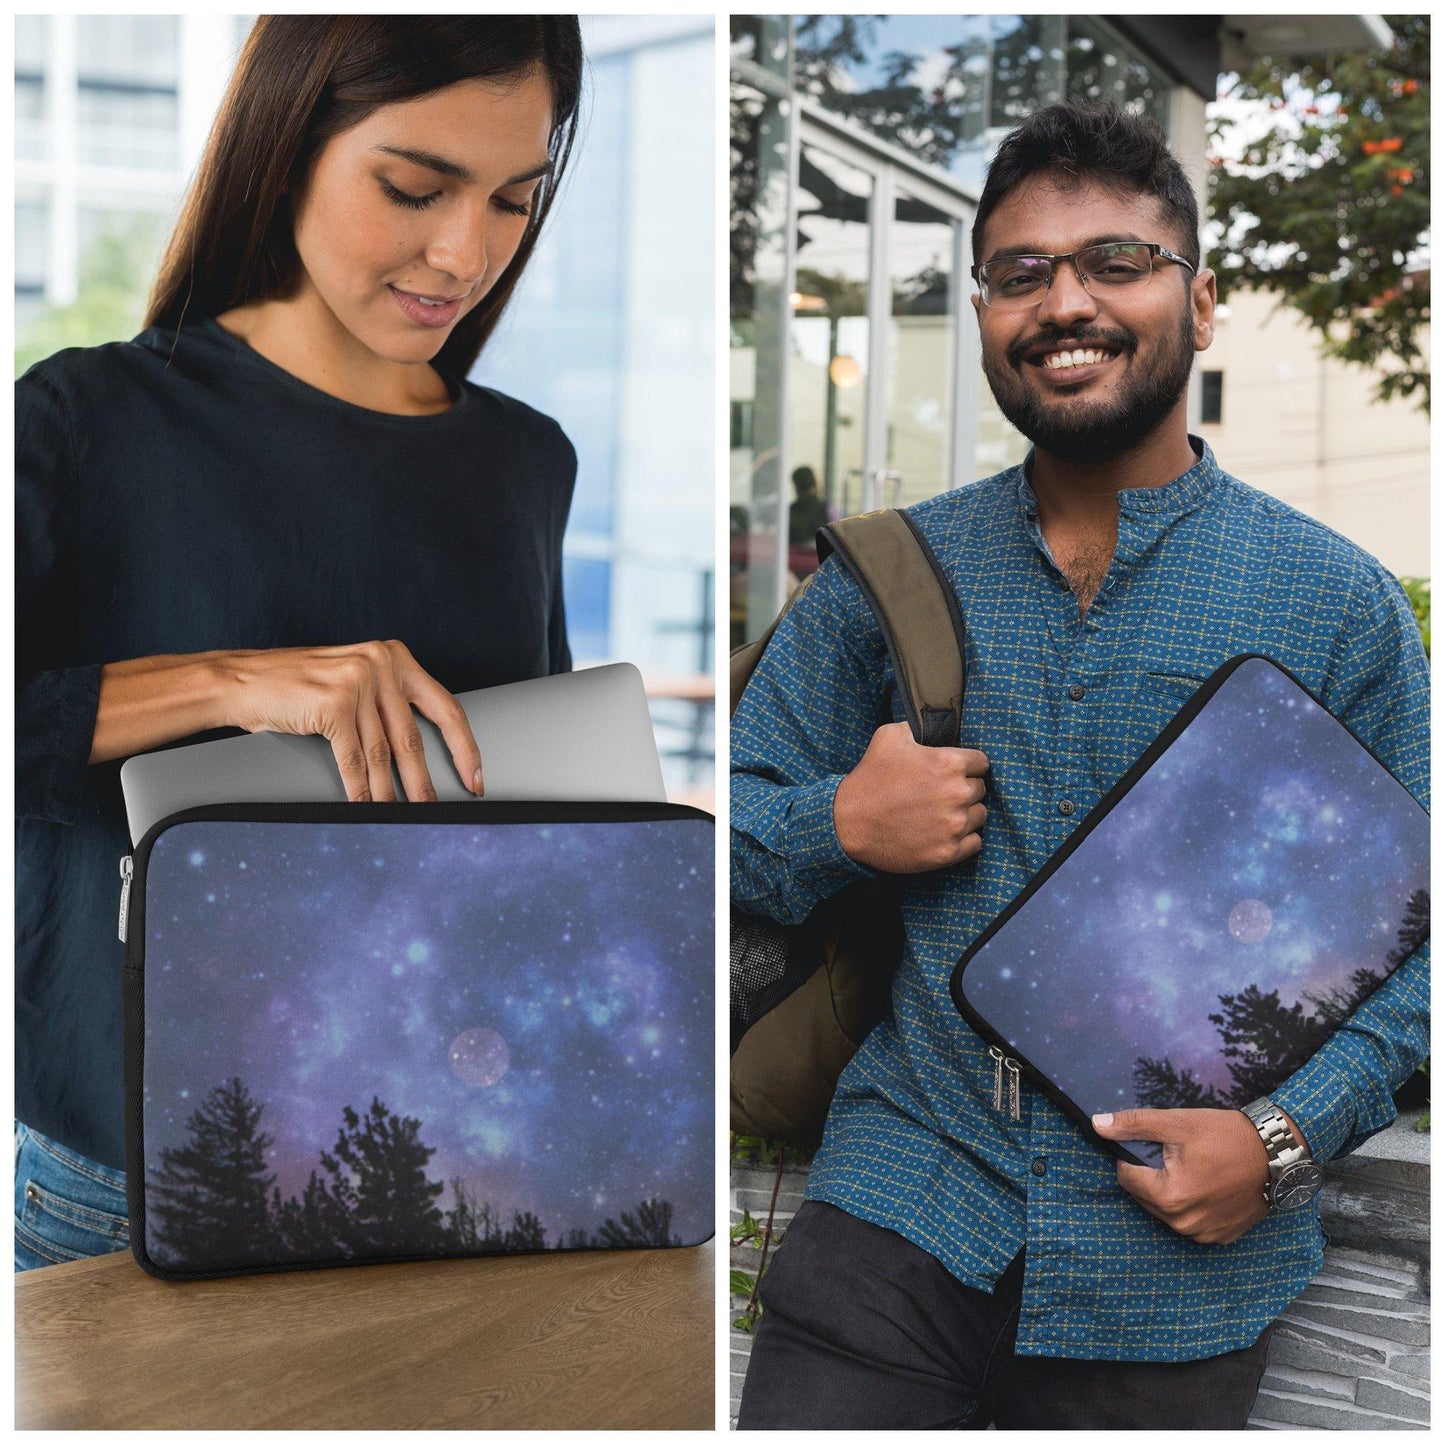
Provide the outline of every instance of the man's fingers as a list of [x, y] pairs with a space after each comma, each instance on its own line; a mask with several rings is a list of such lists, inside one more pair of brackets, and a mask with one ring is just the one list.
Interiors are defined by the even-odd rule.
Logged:
[[402, 682], [403, 693], [416, 708], [439, 728], [464, 786], [479, 796], [483, 793], [482, 759], [464, 708], [444, 687], [418, 666], [412, 674]]
[[988, 772], [990, 767], [989, 758], [979, 750], [966, 748], [957, 750], [961, 755], [965, 777], [980, 778]]
[[1160, 1197], [1161, 1171], [1117, 1161], [1118, 1182], [1146, 1211], [1162, 1222], [1173, 1227], [1166, 1206]]
[[1117, 1160], [1116, 1165], [1119, 1185], [1123, 1188], [1158, 1217], [1165, 1218], [1163, 1211], [1166, 1207], [1164, 1192], [1166, 1182], [1164, 1170]]
[[1121, 1140], [1143, 1140], [1165, 1143], [1177, 1142], [1185, 1125], [1177, 1116], [1187, 1110], [1133, 1109], [1093, 1115], [1091, 1122], [1095, 1130], [1103, 1137]]

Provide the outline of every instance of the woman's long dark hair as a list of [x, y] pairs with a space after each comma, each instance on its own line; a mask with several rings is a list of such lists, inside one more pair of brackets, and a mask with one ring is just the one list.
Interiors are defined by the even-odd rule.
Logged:
[[259, 17], [246, 41], [151, 293], [145, 325], [169, 328], [218, 315], [241, 304], [288, 294], [299, 273], [291, 202], [326, 140], [355, 126], [380, 106], [421, 96], [460, 81], [510, 79], [539, 66], [548, 77], [553, 92], [553, 128], [549, 143], [550, 169], [541, 182], [518, 251], [482, 301], [456, 325], [435, 360], [444, 371], [465, 377], [497, 322], [524, 269], [551, 204], [576, 135], [582, 72], [581, 34], [576, 16], [287, 16]]

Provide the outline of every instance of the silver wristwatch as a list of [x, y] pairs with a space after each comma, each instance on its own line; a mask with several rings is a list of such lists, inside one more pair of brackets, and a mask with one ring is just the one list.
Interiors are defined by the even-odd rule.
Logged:
[[1283, 1112], [1266, 1096], [1243, 1107], [1242, 1111], [1258, 1131], [1268, 1156], [1269, 1177], [1264, 1192], [1264, 1200], [1270, 1209], [1289, 1210], [1305, 1206], [1317, 1195], [1323, 1184], [1323, 1174], [1306, 1145], [1298, 1144]]

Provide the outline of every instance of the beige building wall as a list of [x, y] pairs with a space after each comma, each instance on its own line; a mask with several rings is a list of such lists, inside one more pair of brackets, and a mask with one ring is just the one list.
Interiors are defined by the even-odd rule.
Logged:
[[1236, 293], [1218, 317], [1214, 344], [1197, 359], [1197, 370], [1223, 372], [1221, 420], [1197, 426], [1225, 469], [1244, 482], [1280, 498], [1354, 540], [1398, 575], [1429, 576], [1429, 418], [1410, 401], [1374, 402], [1377, 372], [1321, 357], [1314, 332], [1295, 313], [1264, 293]]

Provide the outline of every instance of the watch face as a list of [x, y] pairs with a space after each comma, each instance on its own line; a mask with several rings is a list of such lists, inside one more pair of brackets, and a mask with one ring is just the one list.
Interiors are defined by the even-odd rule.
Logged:
[[1287, 1210], [1304, 1206], [1317, 1195], [1323, 1184], [1323, 1174], [1318, 1165], [1310, 1161], [1301, 1161], [1285, 1169], [1275, 1187], [1273, 1195], [1274, 1208]]

